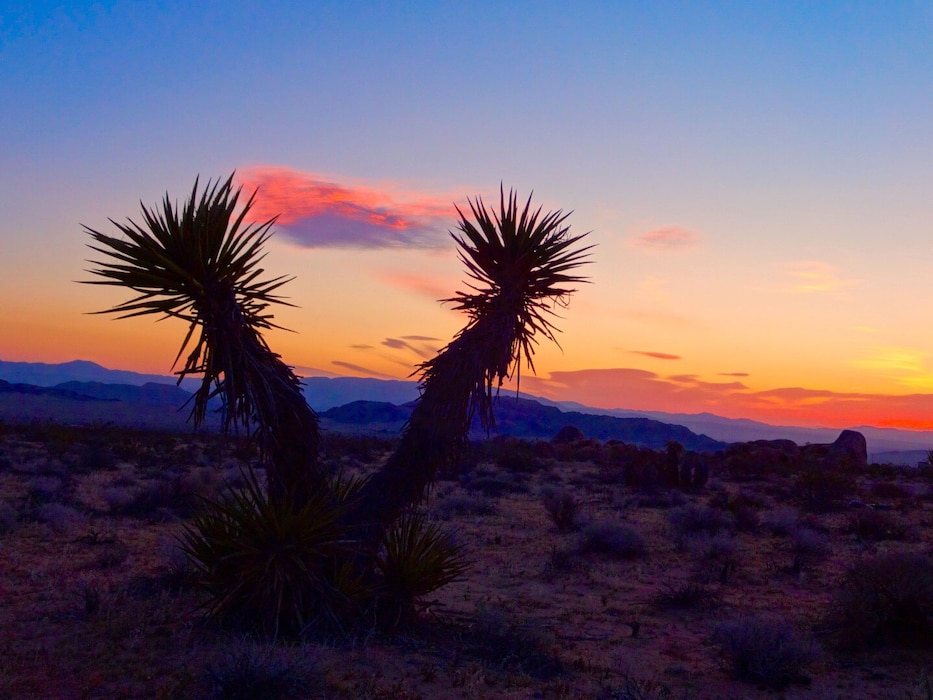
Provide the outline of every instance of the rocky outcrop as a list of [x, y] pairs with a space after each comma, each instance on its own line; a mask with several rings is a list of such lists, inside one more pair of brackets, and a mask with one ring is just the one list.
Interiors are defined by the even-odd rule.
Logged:
[[844, 430], [837, 439], [828, 447], [827, 457], [837, 463], [848, 464], [858, 467], [866, 467], [868, 463], [868, 455], [866, 438], [860, 433], [852, 430]]
[[551, 438], [551, 442], [555, 444], [566, 444], [579, 442], [585, 440], [586, 437], [582, 430], [573, 425], [565, 425]]

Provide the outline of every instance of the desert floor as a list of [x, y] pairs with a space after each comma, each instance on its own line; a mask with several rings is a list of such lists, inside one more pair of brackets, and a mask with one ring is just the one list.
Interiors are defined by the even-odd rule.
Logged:
[[[117, 429], [0, 424], [0, 698], [655, 698], [932, 698], [933, 654], [922, 618], [933, 621], [933, 580], [926, 569], [904, 577], [899, 568], [929, 561], [933, 547], [933, 476], [878, 464], [835, 481], [835, 507], [815, 509], [801, 494], [800, 474], [765, 469], [753, 476], [720, 470], [696, 493], [626, 484], [611, 445], [492, 442], [478, 449], [454, 478], [437, 481], [425, 508], [454, 533], [473, 563], [466, 576], [430, 597], [415, 626], [390, 635], [373, 631], [350, 638], [271, 644], [208, 625], [197, 612], [203, 594], [187, 585], [175, 538], [203, 496], [216, 497], [235, 480], [251, 450], [233, 438]], [[392, 447], [390, 440], [330, 436], [326, 452], [334, 467], [363, 473], [381, 463]], [[900, 575], [920, 605], [871, 634], [876, 618], [862, 616], [859, 604], [887, 594], [885, 585]], [[576, 505], [576, 515], [559, 528], [551, 514], [560, 501]], [[885, 505], [884, 510], [849, 506], [852, 499]], [[764, 684], [742, 661], [764, 665]]]

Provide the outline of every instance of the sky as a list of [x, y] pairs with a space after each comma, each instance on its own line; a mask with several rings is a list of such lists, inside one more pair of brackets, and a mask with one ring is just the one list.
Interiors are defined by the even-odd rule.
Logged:
[[229, 177], [255, 196], [256, 217], [279, 216], [264, 265], [269, 275], [295, 276], [283, 292], [297, 307], [277, 309], [276, 321], [291, 330], [267, 333], [269, 345], [303, 374], [407, 378], [461, 329], [466, 319], [438, 301], [462, 289], [465, 276], [449, 234], [470, 197], [496, 203], [500, 185], [548, 210], [571, 212], [567, 223], [596, 248], [568, 308], [559, 310], [560, 347], [542, 340], [535, 356], [536, 375], [523, 369], [520, 388], [532, 394], [604, 408], [715, 414], [785, 425], [933, 427], [933, 1], [869, 2], [262, 2], [8, 2], [0, 15], [0, 360], [58, 362], [86, 358], [108, 367], [167, 374], [186, 330], [182, 322], [93, 315], [129, 297], [121, 289], [77, 284], [90, 278], [86, 226], [115, 234], [111, 221], [139, 220], [140, 206], [185, 199], [195, 181]]

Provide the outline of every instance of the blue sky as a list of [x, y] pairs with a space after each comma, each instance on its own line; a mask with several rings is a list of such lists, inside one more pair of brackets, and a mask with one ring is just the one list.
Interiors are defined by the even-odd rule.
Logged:
[[[494, 196], [500, 181], [550, 208], [573, 210], [571, 225], [598, 244], [591, 279], [566, 313], [562, 351], [541, 347], [539, 393], [623, 407], [741, 414], [782, 422], [837, 423], [860, 419], [912, 426], [933, 413], [933, 339], [927, 309], [933, 286], [928, 263], [933, 256], [933, 2], [713, 3], [499, 3], [94, 3], [11, 3], [0, 10], [0, 253], [0, 322], [9, 330], [0, 346], [2, 359], [60, 361], [77, 356], [134, 369], [166, 372], [182, 333], [168, 324], [118, 323], [83, 314], [122, 300], [121, 292], [74, 285], [87, 265], [81, 223], [99, 228], [138, 213], [138, 200], [152, 205], [167, 191], [182, 199], [199, 173], [204, 178], [271, 168], [385, 199], [377, 205], [409, 212], [415, 203], [452, 204], [473, 195]], [[298, 275], [288, 290], [302, 309], [283, 310], [282, 319], [300, 334], [271, 338], [290, 363], [319, 370], [405, 377], [419, 358], [402, 337], [449, 339], [463, 321], [435, 303], [437, 290], [450, 295], [462, 279], [452, 251], [366, 245], [335, 215], [307, 221], [312, 239], [284, 230], [270, 248], [269, 271]], [[796, 387], [820, 394], [777, 402], [760, 396]], [[596, 397], [589, 379], [595, 370], [612, 393]], [[315, 243], [313, 226], [326, 227], [331, 245]], [[440, 240], [455, 221], [433, 220]]]

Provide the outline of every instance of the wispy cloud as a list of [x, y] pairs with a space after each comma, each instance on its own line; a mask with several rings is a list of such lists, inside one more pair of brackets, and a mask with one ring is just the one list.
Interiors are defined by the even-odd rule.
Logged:
[[415, 293], [435, 301], [453, 296], [456, 283], [441, 277], [399, 272], [379, 272], [376, 276], [382, 282], [391, 286]]
[[672, 354], [654, 351], [628, 350], [629, 353], [643, 356], [655, 359], [666, 360], [679, 360], [683, 358], [679, 355]]
[[929, 365], [930, 353], [924, 350], [906, 347], [889, 347], [877, 349], [871, 356], [854, 361], [856, 366], [876, 372], [905, 386], [914, 389], [933, 389], [933, 370]]
[[247, 193], [259, 188], [252, 214], [257, 221], [264, 221], [277, 216], [277, 226], [288, 239], [298, 245], [311, 248], [386, 248], [399, 247], [436, 248], [447, 244], [447, 232], [456, 218], [452, 197], [406, 192], [390, 187], [341, 183], [331, 176], [302, 172], [280, 167], [255, 167], [240, 171], [238, 177]]
[[679, 252], [691, 249], [697, 246], [700, 241], [700, 236], [694, 232], [678, 226], [656, 228], [640, 233], [630, 239], [631, 244], [641, 249], [659, 252]]
[[401, 338], [387, 338], [381, 342], [383, 346], [393, 349], [410, 351], [422, 359], [429, 359], [437, 354], [437, 347], [433, 344], [437, 339], [419, 336], [406, 336]]
[[385, 379], [397, 379], [397, 377], [364, 367], [360, 365], [338, 360], [331, 360], [332, 364], [349, 370], [355, 373], [370, 377]]
[[[710, 382], [691, 374], [664, 376], [649, 371], [630, 368], [612, 368], [554, 372], [547, 376], [522, 377], [522, 390], [554, 400], [569, 400], [596, 407], [679, 413], [696, 413], [709, 412], [732, 418], [747, 418], [779, 425], [817, 425], [840, 428], [868, 425], [933, 430], [933, 393], [918, 393], [899, 395], [845, 392], [799, 387], [781, 387], [755, 391], [739, 381]], [[743, 375], [746, 373], [730, 373], [725, 376]]]
[[721, 376], [741, 378], [745, 378], [750, 376], [750, 374], [746, 372], [722, 372], [717, 374], [717, 376]]
[[786, 290], [795, 293], [823, 293], [836, 292], [843, 288], [854, 285], [855, 281], [842, 279], [835, 267], [828, 263], [817, 261], [798, 261], [781, 264], [781, 269], [786, 276], [790, 277], [791, 281]]

